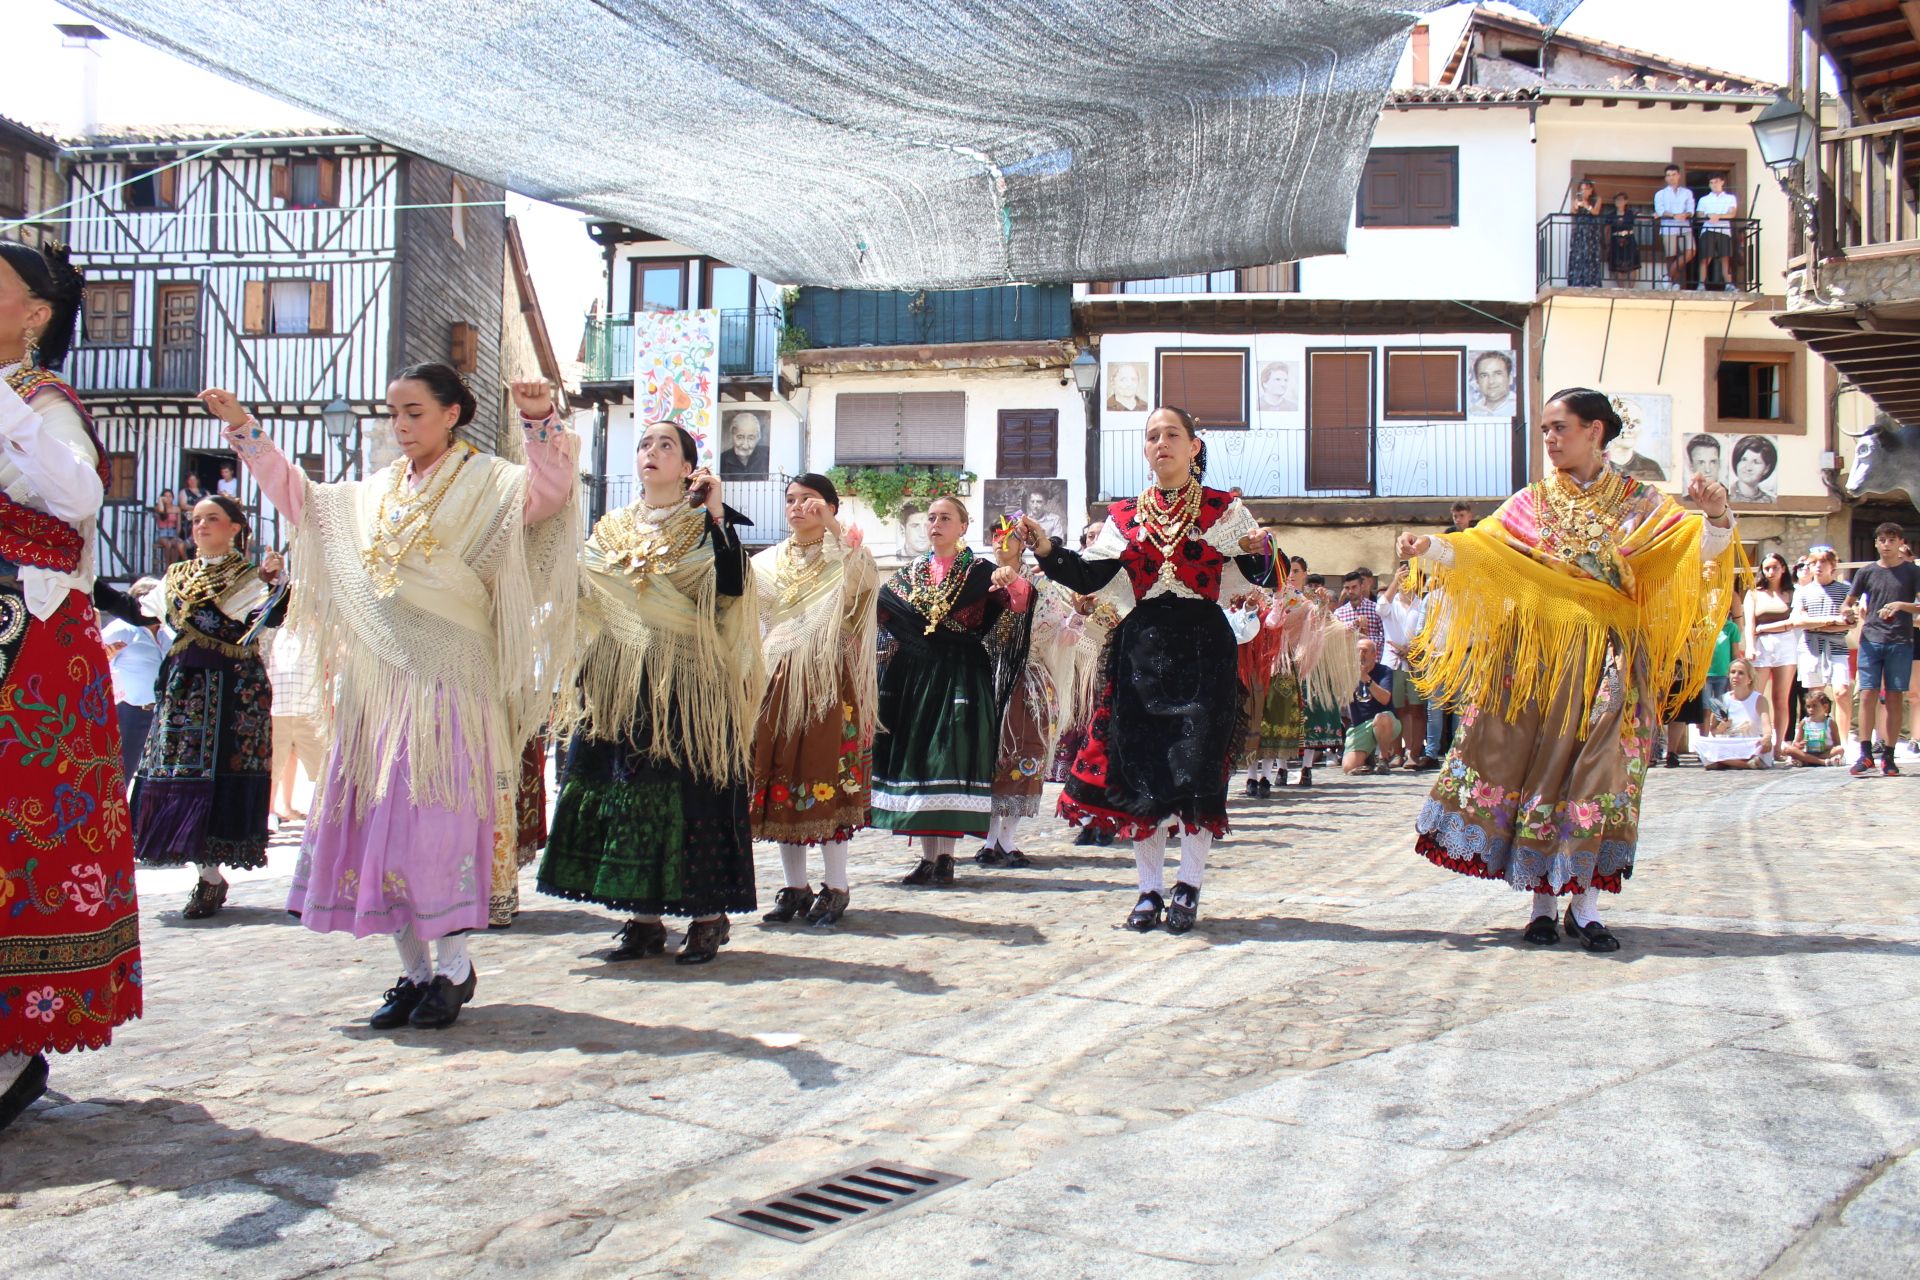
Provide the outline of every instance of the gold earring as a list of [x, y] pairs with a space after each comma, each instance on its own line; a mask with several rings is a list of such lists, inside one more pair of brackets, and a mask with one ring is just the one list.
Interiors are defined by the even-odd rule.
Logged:
[[39, 334], [29, 328], [23, 331], [24, 350], [22, 360], [23, 365], [28, 368], [37, 367], [39, 352], [38, 338]]

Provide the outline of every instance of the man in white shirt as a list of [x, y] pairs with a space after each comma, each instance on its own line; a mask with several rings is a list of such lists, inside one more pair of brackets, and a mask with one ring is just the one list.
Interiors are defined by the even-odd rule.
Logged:
[[1697, 211], [1706, 218], [1700, 237], [1700, 254], [1704, 261], [1701, 278], [1702, 289], [1715, 288], [1715, 262], [1719, 265], [1718, 286], [1729, 292], [1738, 292], [1729, 272], [1732, 249], [1732, 220], [1738, 209], [1738, 196], [1725, 191], [1725, 175], [1715, 174], [1709, 177], [1710, 193], [1697, 200]]
[[1414, 688], [1407, 650], [1425, 622], [1425, 598], [1406, 589], [1407, 563], [1400, 562], [1377, 607], [1386, 642], [1380, 654], [1380, 662], [1392, 671], [1391, 686], [1393, 709], [1403, 728], [1400, 739], [1408, 768], [1420, 768], [1425, 764], [1424, 745], [1426, 741], [1427, 705]]
[[1695, 210], [1695, 199], [1692, 191], [1682, 185], [1682, 172], [1678, 164], [1669, 164], [1665, 170], [1665, 186], [1655, 193], [1653, 205], [1655, 214], [1660, 218], [1660, 229], [1668, 276], [1666, 289], [1684, 288], [1684, 273], [1695, 252], [1691, 220]]

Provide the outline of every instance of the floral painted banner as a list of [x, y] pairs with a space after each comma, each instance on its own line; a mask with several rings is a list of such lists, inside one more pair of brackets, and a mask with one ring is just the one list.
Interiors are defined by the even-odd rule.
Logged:
[[715, 465], [716, 411], [719, 374], [719, 313], [717, 309], [635, 314], [632, 319], [635, 354], [636, 424], [640, 430], [655, 422], [672, 422], [689, 432], [697, 443], [702, 467]]

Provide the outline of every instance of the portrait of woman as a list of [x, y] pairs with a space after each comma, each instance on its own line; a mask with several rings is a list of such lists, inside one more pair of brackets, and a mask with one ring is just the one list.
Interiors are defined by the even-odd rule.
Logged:
[[1257, 389], [1258, 409], [1265, 411], [1294, 411], [1298, 409], [1294, 363], [1290, 361], [1268, 361], [1259, 364]]
[[1734, 446], [1731, 456], [1732, 479], [1730, 493], [1732, 501], [1746, 503], [1775, 503], [1777, 499], [1777, 480], [1778, 452], [1773, 440], [1763, 436], [1749, 435], [1741, 438]]
[[1105, 408], [1115, 412], [1146, 412], [1150, 406], [1147, 399], [1147, 365], [1143, 362], [1114, 362], [1107, 365], [1106, 379], [1108, 391]]

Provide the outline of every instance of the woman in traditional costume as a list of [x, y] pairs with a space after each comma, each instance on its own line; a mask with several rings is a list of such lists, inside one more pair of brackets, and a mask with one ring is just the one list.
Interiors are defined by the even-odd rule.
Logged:
[[1013, 651], [998, 655], [1005, 682], [995, 681], [995, 656], [989, 649], [1002, 614], [1026, 612], [1032, 588], [1016, 571], [977, 558], [962, 540], [970, 518], [959, 498], [941, 497], [928, 504], [927, 525], [930, 550], [901, 567], [883, 588], [878, 603], [879, 624], [891, 656], [880, 676], [879, 727], [874, 744], [871, 826], [921, 840], [921, 860], [903, 881], [913, 886], [953, 884], [955, 840], [963, 836], [984, 836], [990, 826], [993, 776], [1002, 714], [1011, 694], [1012, 676], [1024, 668], [1024, 634], [1015, 633]]
[[[1113, 636], [1090, 730], [1058, 805], [1069, 822], [1106, 827], [1133, 839], [1140, 895], [1126, 926], [1145, 933], [1165, 921], [1171, 932], [1184, 933], [1195, 923], [1207, 852], [1214, 838], [1228, 831], [1226, 801], [1234, 754], [1241, 746], [1246, 710], [1236, 662], [1235, 636], [1219, 603], [1263, 582], [1276, 553], [1271, 538], [1233, 494], [1204, 487], [1205, 448], [1190, 414], [1165, 405], [1148, 415], [1144, 452], [1155, 479], [1140, 497], [1113, 503], [1098, 540], [1083, 554], [1060, 547], [1030, 518], [1021, 527], [1049, 577], [1076, 591], [1096, 590], [1124, 571], [1138, 603]], [[1165, 841], [1169, 821], [1180, 825], [1182, 861], [1169, 903], [1164, 886]]]
[[727, 913], [752, 911], [756, 904], [748, 809], [755, 723], [764, 690], [750, 567], [735, 527], [744, 520], [722, 504], [721, 481], [699, 465], [695, 439], [674, 423], [648, 425], [638, 446], [639, 499], [599, 520], [580, 557], [582, 642], [574, 670], [562, 678], [572, 700], [560, 720], [573, 745], [538, 880], [540, 891], [629, 913], [610, 959], [620, 961], [663, 953], [667, 938], [661, 915], [691, 917], [677, 964], [707, 964], [731, 935]]
[[62, 250], [0, 241], [0, 1130], [5, 1128], [45, 1091], [49, 1070], [45, 1053], [103, 1047], [117, 1025], [142, 1014], [142, 987], [132, 846], [109, 664], [90, 595], [94, 579], [93, 542], [107, 477], [106, 458], [76, 393], [54, 373], [71, 343], [84, 281]]
[[268, 499], [299, 530], [292, 547], [293, 594], [290, 621], [330, 680], [328, 746], [289, 899], [289, 911], [311, 930], [394, 937], [404, 969], [368, 1023], [378, 1029], [450, 1026], [477, 989], [466, 932], [487, 927], [497, 841], [512, 839], [514, 798], [522, 747], [552, 709], [551, 685], [541, 680], [572, 647], [578, 438], [559, 424], [546, 383], [516, 382], [512, 390], [525, 433], [525, 465], [482, 454], [455, 436], [477, 411], [473, 394], [449, 366], [428, 363], [403, 370], [387, 388], [393, 431], [403, 456], [367, 480], [319, 484], [290, 462], [229, 391], [209, 390], [201, 398], [227, 425], [226, 436]]
[[136, 857], [145, 866], [197, 866], [198, 878], [181, 916], [188, 919], [209, 918], [223, 907], [230, 887], [221, 868], [255, 869], [266, 866], [273, 765], [272, 689], [261, 650], [260, 628], [278, 624], [286, 604], [247, 555], [249, 533], [241, 507], [231, 496], [215, 495], [203, 499], [189, 515], [196, 556], [169, 567], [161, 583], [163, 617], [176, 636], [160, 669], [154, 718], [133, 783], [132, 803]]
[[1724, 487], [1696, 474], [1686, 491], [1707, 518], [1691, 515], [1658, 490], [1607, 465], [1604, 450], [1623, 426], [1605, 394], [1579, 387], [1555, 394], [1544, 406], [1540, 427], [1553, 473], [1509, 498], [1489, 519], [1442, 539], [1403, 533], [1399, 551], [1437, 588], [1411, 654], [1421, 688], [1460, 708], [1460, 729], [1417, 824], [1419, 853], [1448, 870], [1505, 882], [1533, 895], [1525, 941], [1542, 946], [1558, 941], [1556, 896], [1571, 895], [1563, 927], [1590, 951], [1615, 952], [1620, 944], [1597, 916], [1598, 892], [1619, 892], [1633, 871], [1644, 779], [1657, 727], [1701, 688], [1729, 604], [1738, 553]]
[[[778, 842], [785, 881], [765, 922], [832, 926], [849, 906], [848, 841], [867, 821], [877, 690], [875, 603], [879, 572], [858, 531], [840, 526], [838, 492], [829, 478], [808, 472], [788, 482], [785, 498], [790, 537], [753, 557], [763, 659], [770, 676], [755, 738], [750, 816], [755, 837]], [[824, 863], [823, 882], [817, 895], [809, 884], [807, 861], [809, 846], [819, 846]]]
[[1017, 642], [1012, 630], [1031, 620], [1025, 663], [1017, 674], [1001, 722], [992, 786], [991, 818], [986, 840], [974, 861], [984, 867], [1025, 868], [1032, 862], [1018, 846], [1017, 833], [1022, 821], [1038, 814], [1048, 764], [1064, 724], [1078, 717], [1073, 701], [1076, 686], [1075, 657], [1083, 620], [1075, 607], [1076, 595], [1048, 579], [1036, 582], [1023, 571], [1024, 542], [1015, 537], [1012, 525], [996, 531], [994, 548], [998, 564], [1022, 575], [1031, 590], [1031, 606], [1025, 615], [1010, 612], [1002, 615], [996, 651], [1011, 651]]

